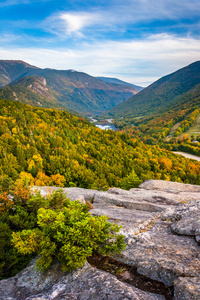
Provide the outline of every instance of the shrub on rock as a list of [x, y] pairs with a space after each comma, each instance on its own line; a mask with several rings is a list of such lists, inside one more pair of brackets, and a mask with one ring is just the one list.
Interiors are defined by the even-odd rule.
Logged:
[[[119, 234], [120, 226], [107, 222], [107, 217], [105, 216], [96, 217], [87, 212], [87, 205], [83, 205], [78, 201], [72, 201], [68, 200], [61, 190], [56, 192], [45, 200], [45, 202], [38, 201], [38, 194], [37, 197], [37, 203], [40, 203], [37, 212], [37, 226], [32, 229], [23, 230], [18, 232], [13, 232], [12, 237], [12, 242], [20, 254], [30, 254], [35, 253], [41, 256], [37, 261], [37, 268], [43, 270], [49, 267], [54, 258], [60, 261], [63, 271], [70, 271], [84, 265], [87, 257], [92, 256], [93, 253], [98, 251], [102, 254], [118, 253], [125, 249], [124, 236]], [[31, 204], [32, 206], [34, 201], [32, 197]]]

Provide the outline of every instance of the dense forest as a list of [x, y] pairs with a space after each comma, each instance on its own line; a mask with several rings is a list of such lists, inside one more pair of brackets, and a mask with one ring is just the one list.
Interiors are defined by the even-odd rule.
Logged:
[[133, 118], [129, 117], [121, 119], [115, 119], [114, 124], [116, 128], [121, 131], [124, 131], [138, 139], [149, 145], [158, 145], [162, 148], [169, 150], [176, 151], [184, 151], [195, 155], [200, 156], [200, 108], [183, 108], [176, 111], [171, 110], [159, 115], [143, 117], [144, 118]]
[[104, 131], [97, 128], [83, 118], [78, 117], [67, 112], [58, 110], [33, 107], [17, 102], [1, 100], [0, 105], [0, 178], [3, 189], [9, 188], [19, 177], [26, 177], [31, 184], [40, 185], [75, 186], [88, 188], [105, 190], [112, 186], [125, 188], [127, 189], [138, 184], [147, 179], [161, 179], [196, 184], [200, 184], [200, 163], [192, 161], [176, 155], [156, 145], [150, 146], [135, 138], [133, 133], [128, 134], [124, 132], [115, 132], [110, 130]]

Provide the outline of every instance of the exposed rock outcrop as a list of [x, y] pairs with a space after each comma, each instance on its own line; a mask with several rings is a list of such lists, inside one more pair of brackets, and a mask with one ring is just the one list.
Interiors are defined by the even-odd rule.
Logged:
[[[200, 239], [200, 186], [189, 185], [178, 183], [153, 180], [148, 180], [139, 187], [127, 191], [117, 188], [113, 188], [105, 192], [93, 190], [87, 190], [79, 188], [65, 188], [64, 190], [71, 200], [79, 199], [83, 202], [88, 201], [92, 202], [93, 208], [90, 212], [94, 215], [107, 215], [109, 221], [114, 222], [122, 226], [121, 231], [126, 237], [127, 249], [119, 255], [115, 255], [115, 259], [137, 268], [137, 272], [149, 278], [162, 282], [168, 287], [175, 286], [174, 299], [180, 300], [200, 299], [199, 285], [200, 283], [200, 249], [199, 245]], [[104, 294], [97, 294], [99, 298], [95, 298], [91, 291], [96, 288], [92, 284], [86, 288], [87, 292], [82, 291], [77, 298], [58, 298], [45, 298], [46, 296], [36, 299], [83, 299], [81, 295], [86, 295], [84, 299], [155, 299], [153, 298], [147, 298], [142, 294], [137, 294], [134, 288], [130, 291], [130, 287], [116, 281], [118, 279], [109, 279], [105, 276], [112, 276], [103, 272], [102, 278], [99, 274], [103, 285], [103, 278], [107, 278], [111, 285], [109, 290], [115, 281], [119, 286], [118, 293], [112, 295]], [[102, 272], [92, 269], [87, 264], [83, 269], [75, 271], [72, 275], [66, 275], [70, 278], [82, 272], [86, 272], [86, 278], [91, 278], [87, 272]], [[59, 188], [53, 187], [38, 187], [43, 196]], [[124, 294], [120, 294], [119, 290], [127, 289], [127, 293], [134, 291], [135, 294]], [[67, 294], [70, 287], [65, 291], [66, 285], [62, 292]], [[77, 283], [70, 281], [70, 286]], [[154, 295], [150, 297], [158, 297]]]
[[149, 190], [157, 190], [169, 192], [173, 193], [188, 192], [193, 192], [191, 193], [198, 192], [199, 194], [200, 190], [200, 186], [199, 185], [185, 184], [176, 182], [172, 182], [161, 180], [147, 180], [141, 184], [140, 187], [141, 188]]
[[45, 96], [49, 98], [53, 98], [49, 95], [48, 90], [49, 89], [45, 86], [47, 85], [46, 80], [44, 77], [36, 76], [34, 81], [32, 81], [32, 85], [31, 83], [27, 88], [32, 91], [43, 96]]
[[174, 292], [174, 298], [177, 300], [187, 300], [200, 299], [200, 277], [195, 277], [187, 278], [181, 277], [177, 279], [174, 284], [175, 287]]
[[200, 242], [200, 211], [198, 210], [196, 211], [192, 211], [185, 214], [181, 219], [181, 220], [176, 222], [171, 225], [171, 229], [176, 233], [181, 235], [194, 236], [197, 242]]
[[42, 300], [61, 300], [65, 299], [72, 300], [85, 300], [89, 299], [96, 300], [102, 299], [109, 300], [141, 300], [139, 299], [148, 300], [164, 300], [163, 296], [153, 294], [142, 291], [127, 284], [121, 282], [114, 276], [106, 272], [98, 270], [87, 263], [81, 268], [70, 273], [62, 273], [58, 263], [54, 263], [46, 273], [40, 272], [36, 273], [35, 268], [35, 259], [27, 266], [27, 268], [12, 278], [0, 281], [0, 300], [22, 300], [24, 299], [29, 300], [33, 299]]

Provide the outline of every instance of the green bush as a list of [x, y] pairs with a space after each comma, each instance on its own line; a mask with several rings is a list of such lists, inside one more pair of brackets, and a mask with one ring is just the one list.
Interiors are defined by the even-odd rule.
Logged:
[[[32, 229], [28, 229], [12, 233], [12, 242], [13, 244], [20, 254], [29, 255], [33, 253], [40, 255], [39, 259], [37, 261], [37, 268], [43, 270], [49, 267], [54, 258], [60, 261], [63, 271], [70, 271], [76, 268], [83, 266], [87, 257], [91, 256], [97, 251], [104, 255], [111, 253], [117, 253], [125, 249], [124, 236], [119, 234], [120, 226], [107, 222], [106, 216], [96, 217], [87, 212], [87, 205], [83, 205], [78, 201], [68, 201], [62, 191], [58, 191], [44, 201], [38, 201], [38, 193], [35, 196], [38, 208], [37, 215], [37, 226]], [[28, 201], [29, 207], [35, 208], [34, 203], [34, 197]]]
[[132, 188], [137, 188], [142, 182], [142, 180], [140, 180], [134, 170], [132, 170], [132, 172], [122, 180], [121, 187], [126, 190], [128, 190]]

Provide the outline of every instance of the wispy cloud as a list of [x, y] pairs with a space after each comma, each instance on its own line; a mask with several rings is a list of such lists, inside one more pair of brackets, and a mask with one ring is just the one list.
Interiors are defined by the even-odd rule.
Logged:
[[147, 19], [164, 19], [185, 18], [185, 17], [189, 18], [194, 16], [198, 16], [200, 11], [199, 1], [195, 0], [191, 1], [187, 0], [178, 1], [170, 0], [130, 0], [124, 1], [120, 0], [116, 6], [116, 10], [122, 15], [126, 11], [129, 19], [132, 13], [132, 20]]
[[[194, 23], [198, 23], [200, 12], [199, 0], [195, 0], [191, 1], [187, 0], [182, 0], [181, 4], [173, 0], [129, 0], [125, 1], [119, 0], [114, 4], [113, 2], [105, 8], [100, 5], [96, 7], [94, 5], [91, 10], [81, 11], [76, 10], [62, 11], [56, 13], [49, 16], [43, 23], [44, 29], [58, 35], [62, 35], [68, 37], [71, 35], [82, 37], [93, 38], [97, 33], [104, 32], [118, 32], [116, 33], [134, 31], [135, 25], [138, 31], [144, 27], [146, 33], [155, 27], [159, 32], [159, 25], [157, 24], [153, 25], [153, 22], [162, 22], [166, 28], [166, 31], [174, 26], [174, 22], [182, 23], [183, 29], [187, 30], [186, 26], [184, 26], [184, 22], [186, 22], [189, 28], [188, 20], [192, 19], [191, 26], [191, 30]], [[192, 34], [192, 29], [190, 33]]]
[[65, 13], [60, 15], [59, 18], [64, 21], [64, 26], [67, 34], [76, 34], [81, 35], [81, 31], [85, 28], [90, 26], [95, 25], [100, 22], [101, 18], [99, 14], [95, 13], [88, 13], [81, 12], [77, 13]]
[[0, 7], [12, 6], [16, 5], [27, 4], [32, 4], [32, 2], [42, 2], [53, 1], [51, 0], [4, 0], [6, 1], [1, 1], [0, 3]]
[[21, 36], [12, 34], [7, 33], [9, 34], [1, 34], [0, 37], [0, 42], [1, 44], [5, 44], [15, 42], [20, 39], [21, 39]]
[[1, 59], [21, 59], [40, 67], [47, 67], [59, 69], [74, 69], [85, 72], [94, 76], [104, 76], [117, 77], [136, 84], [146, 86], [161, 77], [197, 60], [200, 60], [200, 40], [192, 38], [179, 38], [166, 34], [150, 36], [148, 39], [143, 40], [124, 42], [113, 42], [113, 41], [89, 44], [85, 43], [79, 45], [79, 48], [73, 49], [52, 50], [44, 49], [28, 49], [24, 48], [12, 49], [11, 50], [0, 48], [0, 55]]
[[20, 0], [22, 1], [18, 0], [5, 0], [7, 1], [1, 1], [0, 6], [0, 7], [4, 7], [9, 6], [21, 4], [26, 4], [30, 3], [30, 0]]
[[101, 12], [82, 12], [80, 11], [76, 12], [72, 11], [74, 12], [62, 12], [55, 14], [54, 14], [46, 19], [42, 24], [43, 29], [61, 37], [66, 38], [70, 38], [74, 36], [80, 38], [85, 37], [84, 35], [85, 31], [89, 28], [93, 31], [92, 37], [95, 34], [97, 27], [105, 27], [102, 25], [104, 22], [104, 18]]

